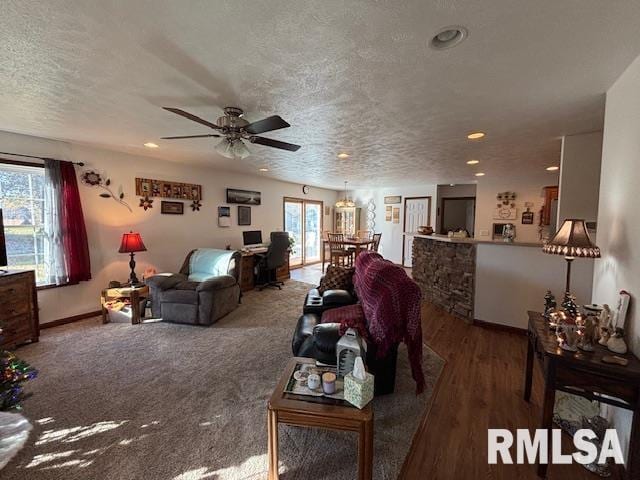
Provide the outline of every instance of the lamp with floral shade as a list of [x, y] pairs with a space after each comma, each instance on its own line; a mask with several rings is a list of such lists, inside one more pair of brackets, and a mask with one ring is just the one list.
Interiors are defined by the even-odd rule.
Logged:
[[592, 242], [583, 219], [565, 219], [561, 227], [554, 235], [549, 242], [544, 245], [543, 252], [550, 254], [564, 255], [567, 265], [566, 275], [565, 298], [570, 295], [570, 288], [571, 266], [572, 262], [576, 257], [587, 258], [601, 258], [600, 249]]

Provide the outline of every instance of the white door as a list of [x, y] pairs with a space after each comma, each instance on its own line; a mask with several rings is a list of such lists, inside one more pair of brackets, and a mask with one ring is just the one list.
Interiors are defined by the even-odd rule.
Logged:
[[[422, 197], [418, 198], [405, 198], [404, 233], [417, 233], [418, 226], [426, 226], [430, 225], [430, 197]], [[409, 235], [404, 235], [404, 252], [403, 265], [407, 267], [412, 267], [412, 256], [413, 236]]]

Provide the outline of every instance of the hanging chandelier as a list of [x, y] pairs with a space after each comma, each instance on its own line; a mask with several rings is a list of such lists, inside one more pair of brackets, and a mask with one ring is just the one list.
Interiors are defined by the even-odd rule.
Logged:
[[355, 202], [350, 199], [349, 198], [347, 192], [347, 181], [345, 181], [344, 196], [343, 198], [338, 200], [335, 204], [336, 209], [337, 208], [351, 208], [356, 206]]

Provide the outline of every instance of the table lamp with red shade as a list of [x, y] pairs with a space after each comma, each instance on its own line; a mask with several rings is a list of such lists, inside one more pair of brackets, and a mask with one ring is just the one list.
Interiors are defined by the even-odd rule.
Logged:
[[130, 281], [131, 286], [139, 286], [140, 283], [135, 273], [135, 265], [136, 265], [134, 257], [135, 252], [147, 251], [140, 234], [136, 232], [131, 231], [128, 233], [124, 233], [122, 237], [119, 253], [130, 253], [130, 260], [129, 265], [131, 269], [129, 283]]

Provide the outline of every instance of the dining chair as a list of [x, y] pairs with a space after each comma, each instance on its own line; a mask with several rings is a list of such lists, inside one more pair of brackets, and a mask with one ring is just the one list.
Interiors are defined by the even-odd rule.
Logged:
[[373, 242], [370, 246], [370, 250], [376, 252], [378, 252], [380, 242], [382, 233], [375, 233], [377, 234], [373, 234], [372, 238]]
[[353, 264], [353, 253], [345, 249], [344, 234], [329, 233], [328, 235], [330, 256], [330, 263], [335, 265], [350, 266]]

